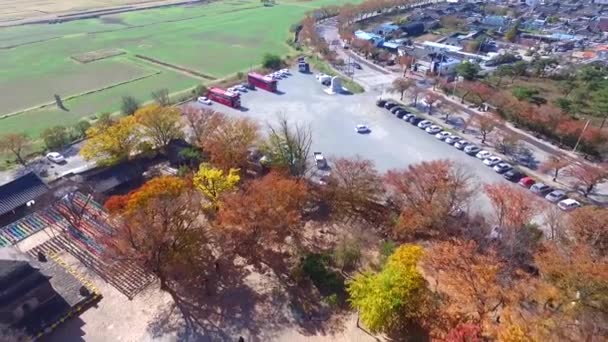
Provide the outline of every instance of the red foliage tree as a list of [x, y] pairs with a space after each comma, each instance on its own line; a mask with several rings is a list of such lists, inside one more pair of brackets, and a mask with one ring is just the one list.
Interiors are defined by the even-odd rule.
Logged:
[[574, 178], [578, 183], [578, 185], [583, 187], [583, 193], [585, 197], [589, 195], [592, 192], [596, 185], [604, 181], [608, 178], [608, 164], [594, 164], [585, 162], [583, 163], [579, 163], [563, 171], [569, 176]]
[[395, 228], [395, 234], [400, 237], [406, 237], [420, 233], [429, 234], [435, 234], [441, 231], [450, 217], [467, 206], [473, 194], [471, 177], [462, 167], [449, 160], [436, 160], [438, 161], [424, 162], [411, 166], [403, 170], [391, 170], [384, 176], [389, 192], [393, 194], [394, 199], [401, 208], [401, 213], [398, 224]]
[[500, 227], [506, 227], [519, 228], [529, 223], [534, 215], [537, 214], [537, 208], [538, 202], [536, 198], [529, 193], [524, 191], [509, 184], [495, 183], [497, 184], [489, 184], [485, 185], [485, 192], [492, 204], [497, 225]]
[[482, 337], [481, 333], [482, 331], [481, 327], [477, 324], [467, 323], [461, 323], [449, 332], [445, 340], [447, 342], [482, 342]]
[[553, 181], [557, 180], [559, 172], [571, 164], [571, 161], [566, 158], [565, 156], [561, 155], [553, 155], [547, 160], [541, 164], [539, 168], [541, 172], [549, 172], [549, 171], [553, 172]]
[[307, 197], [307, 188], [305, 184], [276, 173], [272, 173], [260, 179], [252, 181], [243, 191], [226, 195], [222, 201], [219, 212], [218, 221], [237, 245], [240, 254], [250, 256], [256, 261], [261, 250], [269, 250], [276, 246], [284, 243], [286, 237], [290, 236], [297, 239], [301, 230], [301, 209]]

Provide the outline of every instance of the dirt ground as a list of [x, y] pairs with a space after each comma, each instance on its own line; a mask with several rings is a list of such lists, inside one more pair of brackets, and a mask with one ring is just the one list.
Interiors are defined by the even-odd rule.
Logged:
[[[92, 282], [103, 296], [99, 303], [67, 322], [41, 340], [44, 341], [85, 341], [89, 342], [122, 341], [236, 341], [242, 335], [247, 342], [270, 341], [311, 342], [371, 342], [383, 340], [381, 336], [373, 336], [357, 327], [357, 315], [351, 311], [342, 312], [329, 317], [320, 314], [307, 316], [297, 309], [295, 302], [319, 299], [296, 297], [282, 286], [276, 274], [269, 268], [255, 268], [243, 264], [233, 268], [238, 271], [231, 274], [228, 266], [222, 266], [222, 274], [231, 280], [225, 282], [209, 296], [202, 295], [203, 301], [197, 308], [199, 325], [194, 330], [186, 328], [186, 319], [177, 308], [178, 303], [166, 292], [161, 291], [157, 283], [152, 284], [131, 301], [66, 252], [59, 256], [74, 270]], [[350, 219], [339, 223], [320, 225], [316, 223], [307, 225], [305, 239], [307, 244], [315, 244], [319, 247], [330, 245], [342, 236], [358, 236], [366, 251], [376, 250], [378, 241], [370, 229]], [[365, 252], [364, 259], [375, 258]]]
[[55, 15], [62, 15], [70, 13], [89, 11], [114, 7], [119, 7], [131, 5], [141, 5], [169, 3], [176, 2], [171, 0], [57, 0], [53, 1], [41, 0], [0, 0], [0, 23], [26, 19], [32, 19], [40, 17], [47, 17]]

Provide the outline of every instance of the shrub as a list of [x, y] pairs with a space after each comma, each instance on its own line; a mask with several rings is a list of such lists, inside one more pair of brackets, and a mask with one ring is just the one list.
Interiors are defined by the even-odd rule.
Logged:
[[126, 115], [131, 115], [135, 113], [139, 108], [140, 104], [138, 100], [131, 96], [122, 96], [121, 112]]
[[283, 63], [282, 59], [277, 55], [267, 53], [263, 56], [262, 61], [262, 66], [267, 69], [271, 69], [274, 70], [278, 69], [282, 67]]

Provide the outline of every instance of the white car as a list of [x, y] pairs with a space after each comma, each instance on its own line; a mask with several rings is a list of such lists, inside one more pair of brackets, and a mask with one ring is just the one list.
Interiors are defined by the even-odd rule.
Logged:
[[315, 75], [315, 78], [318, 80], [322, 80], [320, 79], [330, 76], [323, 73], [318, 73], [320, 74]]
[[57, 152], [51, 152], [46, 155], [46, 158], [52, 162], [59, 164], [66, 162], [65, 157], [59, 153]]
[[485, 150], [481, 150], [476, 154], [476, 158], [483, 160], [491, 156], [491, 154], [490, 152]]
[[233, 87], [240, 92], [247, 92], [247, 88], [243, 85], [238, 85]]
[[282, 69], [279, 71], [282, 75], [287, 76], [289, 76], [291, 74], [289, 70], [290, 69]]
[[358, 124], [357, 126], [356, 124], [355, 131], [358, 133], [362, 134], [371, 132], [371, 131], [368, 126], [367, 126], [363, 124]]
[[461, 140], [461, 138], [457, 136], [451, 135], [447, 137], [446, 136], [445, 142], [451, 145], [452, 145]]
[[432, 122], [427, 120], [422, 120], [424, 121], [419, 122], [417, 126], [422, 129], [426, 129], [428, 127], [432, 125]]
[[212, 103], [213, 102], [206, 97], [198, 97], [197, 100], [197, 102], [202, 104], [211, 105]]
[[436, 134], [435, 137], [440, 140], [445, 140], [449, 135], [450, 137], [450, 133], [445, 131], [443, 131]]
[[505, 173], [509, 171], [513, 168], [510, 164], [504, 162], [500, 162], [493, 167], [493, 170], [498, 173], [501, 174]]
[[498, 164], [502, 161], [502, 159], [496, 156], [491, 156], [483, 160], [483, 164], [487, 166], [494, 166]]
[[454, 144], [454, 147], [460, 150], [464, 150], [464, 149], [471, 144], [467, 141], [462, 139], [458, 141]]
[[581, 203], [573, 199], [566, 199], [559, 201], [557, 205], [560, 209], [566, 211], [570, 211], [578, 208], [581, 207]]
[[435, 125], [431, 125], [425, 129], [426, 132], [430, 134], [435, 134], [441, 131], [441, 127]]

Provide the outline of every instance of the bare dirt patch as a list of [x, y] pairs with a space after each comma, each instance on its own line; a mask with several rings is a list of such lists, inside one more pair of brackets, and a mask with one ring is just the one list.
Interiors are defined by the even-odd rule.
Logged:
[[122, 55], [126, 53], [125, 51], [118, 49], [103, 49], [101, 50], [93, 51], [80, 54], [71, 56], [72, 59], [76, 61], [84, 64], [111, 57]]

